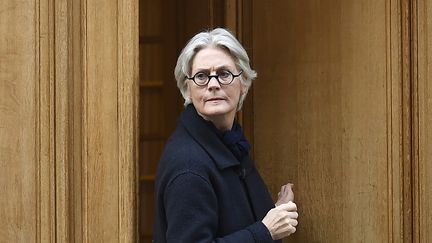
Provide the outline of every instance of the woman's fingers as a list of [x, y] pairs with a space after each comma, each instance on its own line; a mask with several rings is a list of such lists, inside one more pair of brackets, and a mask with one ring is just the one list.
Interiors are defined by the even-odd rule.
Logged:
[[297, 217], [298, 219], [298, 213], [296, 212], [297, 208], [296, 204], [290, 201], [290, 202], [282, 204], [270, 210], [267, 214], [262, 221], [263, 223], [268, 229], [274, 240], [277, 240], [285, 237], [295, 232], [298, 224]]
[[285, 185], [284, 190], [287, 195], [288, 202], [289, 201], [294, 201], [294, 194], [292, 189], [293, 185], [294, 184], [288, 183], [290, 184]]
[[290, 233], [288, 235], [292, 234], [296, 232], [296, 229], [293, 225], [289, 225], [288, 227], [289, 229], [288, 230]]
[[289, 203], [285, 203], [278, 206], [276, 208], [281, 210], [290, 211], [297, 211], [297, 207], [295, 203], [291, 201], [287, 202]]
[[298, 225], [298, 221], [296, 219], [292, 218], [289, 219], [289, 224], [295, 227]]
[[293, 188], [293, 184], [292, 183], [288, 183], [288, 184], [281, 186], [280, 195], [284, 195], [285, 196], [287, 201], [294, 201], [294, 194], [292, 188]]
[[294, 194], [292, 190], [293, 184], [291, 183], [287, 183], [289, 184], [282, 185], [279, 193], [278, 194], [278, 199], [276, 203], [274, 204], [277, 206], [286, 203], [290, 201], [294, 201]]
[[294, 219], [297, 219], [298, 217], [298, 213], [295, 211], [291, 211], [293, 212], [288, 212], [287, 215], [287, 217]]

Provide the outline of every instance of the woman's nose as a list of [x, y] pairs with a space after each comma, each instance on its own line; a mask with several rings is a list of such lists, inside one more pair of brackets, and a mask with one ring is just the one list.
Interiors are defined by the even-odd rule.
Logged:
[[209, 90], [218, 89], [220, 89], [220, 84], [217, 78], [218, 77], [213, 76], [208, 78], [210, 79], [209, 80], [207, 85]]

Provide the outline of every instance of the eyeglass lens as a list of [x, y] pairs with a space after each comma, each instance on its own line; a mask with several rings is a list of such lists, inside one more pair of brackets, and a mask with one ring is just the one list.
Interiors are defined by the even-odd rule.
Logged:
[[207, 84], [211, 78], [216, 78], [219, 83], [227, 85], [231, 83], [235, 77], [237, 77], [243, 72], [241, 72], [237, 75], [232, 74], [230, 71], [226, 70], [221, 70], [216, 73], [216, 75], [208, 75], [210, 74], [204, 72], [200, 72], [196, 73], [193, 77], [188, 79], [193, 80], [196, 84], [202, 86]]

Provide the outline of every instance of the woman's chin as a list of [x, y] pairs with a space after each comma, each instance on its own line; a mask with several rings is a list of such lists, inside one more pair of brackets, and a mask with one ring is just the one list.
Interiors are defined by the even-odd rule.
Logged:
[[229, 114], [232, 111], [227, 106], [220, 104], [218, 105], [214, 105], [206, 106], [204, 109], [203, 113], [207, 116], [221, 116]]

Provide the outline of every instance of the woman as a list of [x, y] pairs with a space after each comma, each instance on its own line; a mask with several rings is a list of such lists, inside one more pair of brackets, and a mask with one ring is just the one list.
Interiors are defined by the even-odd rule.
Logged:
[[185, 100], [185, 110], [181, 115], [176, 130], [167, 143], [159, 164], [156, 182], [156, 216], [154, 242], [158, 243], [165, 242], [185, 243], [206, 242], [274, 242], [295, 232], [298, 214], [290, 184], [283, 186], [278, 201], [274, 205], [265, 185], [248, 154], [250, 146], [245, 138], [239, 125], [234, 119], [236, 113], [241, 107], [252, 81], [256, 76], [255, 71], [251, 69], [246, 51], [231, 33], [226, 30], [219, 28], [208, 32], [199, 33], [192, 38], [180, 54], [175, 69], [177, 84]]

